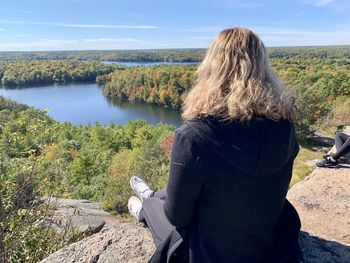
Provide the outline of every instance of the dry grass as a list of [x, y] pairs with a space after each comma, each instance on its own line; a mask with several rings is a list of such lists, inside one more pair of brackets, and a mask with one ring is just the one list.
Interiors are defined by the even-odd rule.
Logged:
[[300, 145], [300, 150], [298, 155], [295, 160], [294, 164], [292, 180], [291, 181], [290, 186], [302, 180], [313, 171], [313, 168], [308, 165], [307, 162], [311, 160], [317, 159], [321, 159], [324, 154], [324, 153], [311, 150], [306, 145], [305, 147], [301, 146]]

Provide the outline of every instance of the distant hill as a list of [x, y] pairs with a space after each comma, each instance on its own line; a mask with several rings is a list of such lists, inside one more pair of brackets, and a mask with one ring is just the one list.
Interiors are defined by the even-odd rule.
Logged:
[[96, 50], [74, 51], [44, 51], [22, 52], [17, 51], [11, 52], [0, 52], [0, 60], [57, 60], [70, 59], [94, 61], [104, 61], [127, 62], [197, 62], [202, 60], [205, 50], [203, 49], [161, 49], [157, 50]]
[[[72, 51], [16, 51], [10, 52], [6, 51], [0, 52], [0, 60], [57, 60], [68, 59], [101, 61], [132, 62], [198, 62], [203, 59], [206, 49], [168, 49], [122, 50], [94, 50]], [[315, 58], [350, 58], [350, 45], [345, 45], [343, 46], [326, 46], [290, 47], [272, 47], [268, 48], [269, 56], [272, 58], [288, 58], [292, 57]]]

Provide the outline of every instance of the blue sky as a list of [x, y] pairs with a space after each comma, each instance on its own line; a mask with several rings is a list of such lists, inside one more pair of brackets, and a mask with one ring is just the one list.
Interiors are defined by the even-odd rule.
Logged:
[[130, 0], [17, 0], [7, 1], [3, 0], [0, 6], [0, 50], [6, 51], [15, 50], [64, 50], [97, 49], [136, 49], [169, 48], [205, 48], [209, 46], [214, 36], [224, 28], [234, 26], [243, 26], [251, 28], [259, 34], [267, 46], [341, 45], [350, 44], [350, 0], [269, 0], [265, 1], [247, 0], [179, 0], [175, 1], [157, 0], [152, 1]]

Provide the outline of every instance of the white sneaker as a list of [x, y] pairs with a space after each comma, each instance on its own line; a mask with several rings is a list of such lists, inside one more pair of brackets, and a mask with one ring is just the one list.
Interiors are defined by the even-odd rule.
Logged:
[[133, 217], [139, 221], [139, 214], [142, 208], [142, 203], [139, 198], [135, 197], [137, 196], [133, 196], [129, 198], [128, 203], [128, 208], [130, 213]]
[[130, 180], [130, 186], [133, 191], [142, 202], [146, 199], [149, 198], [153, 191], [150, 189], [144, 181], [144, 180], [137, 176], [132, 176]]

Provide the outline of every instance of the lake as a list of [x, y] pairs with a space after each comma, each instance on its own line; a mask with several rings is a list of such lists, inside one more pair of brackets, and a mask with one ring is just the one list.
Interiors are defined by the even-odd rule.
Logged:
[[162, 123], [173, 124], [177, 126], [181, 125], [181, 119], [180, 112], [168, 108], [141, 103], [134, 103], [118, 99], [105, 97], [102, 93], [102, 88], [95, 83], [74, 83], [72, 84], [55, 84], [27, 87], [23, 87], [16, 89], [4, 89], [0, 88], [0, 95], [14, 100], [21, 103], [24, 103], [39, 109], [49, 109], [48, 115], [54, 119], [63, 122], [67, 121], [77, 125], [85, 124], [92, 125], [97, 121], [102, 125], [107, 125], [111, 122], [124, 125], [126, 122], [137, 119], [143, 119], [152, 124]]

